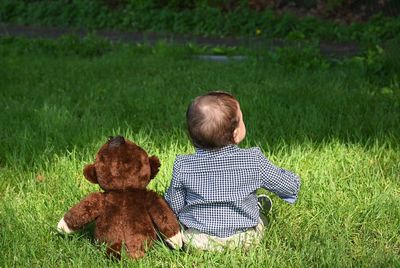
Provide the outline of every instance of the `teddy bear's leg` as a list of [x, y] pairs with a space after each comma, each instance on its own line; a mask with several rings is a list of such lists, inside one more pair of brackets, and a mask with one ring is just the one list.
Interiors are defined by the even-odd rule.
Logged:
[[153, 241], [146, 236], [139, 234], [132, 236], [129, 240], [125, 241], [125, 245], [129, 256], [134, 259], [138, 259], [144, 256], [148, 248], [152, 245]]
[[118, 260], [122, 259], [121, 258], [122, 242], [118, 242], [107, 246], [107, 250], [106, 252], [109, 257], [112, 257]]

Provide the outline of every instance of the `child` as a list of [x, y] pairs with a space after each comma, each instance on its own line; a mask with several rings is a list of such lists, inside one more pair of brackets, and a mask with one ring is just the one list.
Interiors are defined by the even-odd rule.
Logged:
[[[171, 184], [166, 193], [165, 198], [183, 226], [183, 242], [199, 249], [208, 250], [221, 250], [227, 247], [248, 247], [262, 239], [264, 224], [260, 217], [259, 201], [256, 194], [257, 189], [264, 188], [274, 193], [287, 202], [294, 203], [297, 197], [300, 185], [299, 177], [270, 163], [258, 148], [241, 149], [237, 145], [245, 138], [246, 130], [238, 101], [231, 94], [224, 92], [212, 92], [198, 97], [189, 105], [186, 116], [189, 135], [196, 150], [194, 154], [177, 156], [174, 164]], [[272, 203], [264, 197], [264, 206], [271, 207]]]

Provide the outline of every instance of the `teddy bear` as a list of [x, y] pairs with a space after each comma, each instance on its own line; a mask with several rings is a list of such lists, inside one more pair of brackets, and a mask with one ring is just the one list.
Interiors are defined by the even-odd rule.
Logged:
[[59, 222], [57, 228], [60, 233], [71, 233], [80, 229], [91, 222], [95, 222], [94, 236], [96, 240], [107, 245], [107, 255], [121, 258], [121, 251], [124, 246], [127, 253], [131, 258], [137, 259], [144, 256], [146, 251], [157, 238], [157, 234], [161, 234], [165, 241], [173, 248], [178, 249], [182, 247], [182, 236], [177, 218], [164, 199], [154, 191], [145, 188], [159, 171], [160, 163], [159, 159], [155, 156], [148, 157], [147, 152], [134, 143], [121, 136], [112, 137], [101, 147], [96, 156], [94, 163], [85, 166], [83, 172], [85, 178], [93, 183], [98, 183], [103, 191], [91, 193], [70, 209]]

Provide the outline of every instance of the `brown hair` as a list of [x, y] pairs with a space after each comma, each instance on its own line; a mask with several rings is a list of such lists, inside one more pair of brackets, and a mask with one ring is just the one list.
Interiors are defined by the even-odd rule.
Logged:
[[233, 131], [237, 128], [239, 123], [238, 112], [238, 101], [234, 96], [228, 93], [220, 91], [214, 91], [204, 95], [196, 97], [187, 110], [186, 116], [188, 132], [193, 144], [197, 147], [210, 149], [215, 148], [219, 148], [234, 143], [233, 136]]

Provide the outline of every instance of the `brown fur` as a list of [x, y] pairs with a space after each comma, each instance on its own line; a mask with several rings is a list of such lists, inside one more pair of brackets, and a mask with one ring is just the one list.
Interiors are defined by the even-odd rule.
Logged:
[[135, 144], [127, 140], [121, 140], [121, 136], [112, 139], [101, 147], [96, 157], [95, 163], [87, 165], [84, 169], [83, 174], [90, 182], [99, 184], [104, 191], [90, 194], [69, 210], [64, 217], [65, 222], [71, 230], [78, 230], [92, 221], [96, 221], [95, 238], [101, 242], [105, 242], [108, 246], [108, 254], [119, 258], [122, 246], [126, 247], [129, 256], [136, 259], [144, 256], [146, 248], [151, 246], [153, 241], [157, 238], [156, 229], [167, 238], [176, 235], [179, 231], [179, 224], [174, 214], [164, 199], [155, 192], [145, 189], [151, 179], [155, 177], [160, 166], [158, 158], [154, 156], [149, 158], [146, 152]]

